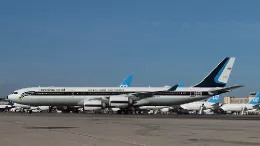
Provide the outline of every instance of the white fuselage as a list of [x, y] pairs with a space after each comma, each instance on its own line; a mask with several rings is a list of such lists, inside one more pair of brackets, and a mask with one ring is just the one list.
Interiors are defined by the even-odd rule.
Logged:
[[200, 110], [201, 106], [204, 104], [205, 109], [212, 109], [214, 104], [215, 103], [208, 102], [199, 101], [190, 103], [182, 104], [181, 106], [182, 108], [188, 110], [195, 110], [193, 111], [197, 110], [196, 111]]
[[[26, 88], [15, 91], [16, 94], [9, 94], [8, 99], [16, 103], [24, 104], [34, 106], [83, 106], [83, 101], [95, 98], [101, 98], [114, 96], [126, 94], [146, 92], [163, 91], [167, 90], [169, 88], [161, 87], [127, 87], [129, 88], [111, 87], [35, 87], [31, 88]], [[145, 106], [143, 105], [150, 106], [148, 105], [155, 106], [168, 106], [181, 104], [200, 100], [205, 99], [214, 95], [209, 95], [208, 91], [217, 88], [206, 88], [184, 87], [178, 87], [175, 91], [171, 92], [163, 92], [159, 94], [155, 94], [154, 96], [138, 100], [136, 102], [133, 106]], [[34, 93], [28, 95], [20, 97], [26, 92]]]
[[252, 104], [225, 104], [219, 108], [223, 109], [222, 110], [227, 112], [228, 111], [234, 112], [238, 112], [242, 110], [242, 108], [246, 108], [246, 110], [250, 110], [254, 109], [254, 105]]

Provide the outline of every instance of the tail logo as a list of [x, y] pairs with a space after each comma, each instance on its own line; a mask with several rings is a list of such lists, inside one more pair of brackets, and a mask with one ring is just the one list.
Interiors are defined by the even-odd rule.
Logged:
[[215, 100], [219, 100], [219, 95], [215, 95], [217, 96], [213, 96], [212, 99]]
[[253, 100], [253, 101], [258, 103], [260, 99], [258, 98], [260, 97], [255, 97]]
[[128, 87], [128, 85], [120, 85], [120, 87]]

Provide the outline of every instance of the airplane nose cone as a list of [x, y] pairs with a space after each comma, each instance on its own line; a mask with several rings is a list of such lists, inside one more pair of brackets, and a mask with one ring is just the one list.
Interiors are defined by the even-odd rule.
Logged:
[[11, 101], [14, 101], [15, 99], [16, 98], [12, 95], [9, 95], [5, 98]]

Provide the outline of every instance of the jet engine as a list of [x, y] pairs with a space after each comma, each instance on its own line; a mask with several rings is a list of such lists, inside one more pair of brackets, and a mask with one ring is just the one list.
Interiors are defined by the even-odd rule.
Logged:
[[84, 100], [84, 110], [90, 111], [88, 110], [94, 111], [92, 110], [97, 111], [98, 111], [102, 109], [106, 108], [106, 103], [102, 102], [104, 101], [98, 100]]
[[134, 104], [134, 100], [130, 97], [124, 96], [110, 96], [109, 103], [110, 107], [123, 108], [130, 106]]

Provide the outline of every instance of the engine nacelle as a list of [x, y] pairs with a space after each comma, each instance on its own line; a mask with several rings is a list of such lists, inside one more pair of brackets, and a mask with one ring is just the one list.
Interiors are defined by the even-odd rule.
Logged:
[[88, 110], [86, 111], [93, 110], [91, 111], [95, 110], [96, 111], [106, 108], [106, 105], [103, 101], [99, 100], [85, 100], [84, 103], [84, 110]]
[[109, 105], [110, 107], [123, 108], [130, 106], [134, 104], [134, 100], [130, 97], [124, 96], [110, 96], [109, 101]]

